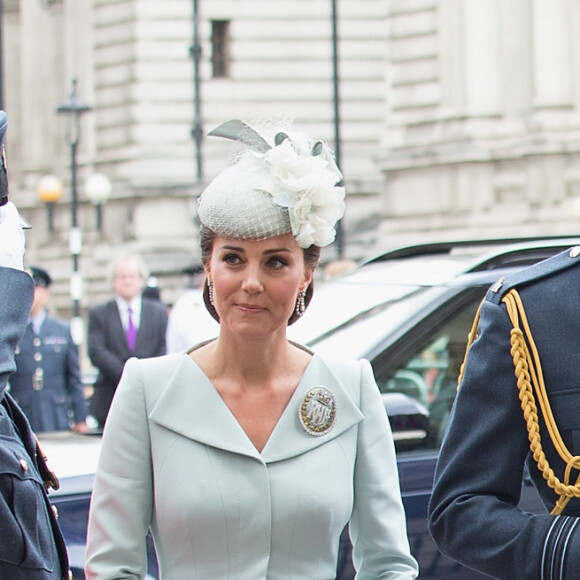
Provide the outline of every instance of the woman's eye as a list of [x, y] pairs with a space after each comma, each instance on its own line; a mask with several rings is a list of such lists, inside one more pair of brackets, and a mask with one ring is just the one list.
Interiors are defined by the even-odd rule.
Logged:
[[233, 265], [239, 264], [241, 262], [241, 258], [236, 254], [227, 254], [223, 257], [223, 261], [228, 264]]
[[276, 269], [282, 268], [288, 265], [288, 261], [283, 258], [274, 256], [275, 257], [271, 257], [268, 261], [268, 265]]

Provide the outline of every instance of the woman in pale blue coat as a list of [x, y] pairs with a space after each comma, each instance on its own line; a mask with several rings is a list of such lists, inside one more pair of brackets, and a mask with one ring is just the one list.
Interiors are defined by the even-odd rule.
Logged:
[[221, 323], [219, 337], [184, 352], [154, 359], [128, 361], [106, 424], [90, 513], [86, 571], [88, 580], [146, 577], [146, 533], [152, 531], [162, 579], [327, 580], [335, 577], [341, 530], [349, 523], [357, 578], [411, 580], [417, 577], [417, 564], [410, 554], [391, 431], [369, 363], [365, 361], [330, 360], [286, 340], [286, 326], [302, 315], [312, 295], [313, 277], [321, 247], [334, 241], [334, 225], [344, 212], [344, 189], [336, 186], [342, 177], [327, 146], [298, 133], [258, 132], [240, 121], [230, 121], [211, 133], [250, 145], [232, 164], [212, 181], [200, 197], [201, 247], [207, 279], [204, 295], [211, 314]]

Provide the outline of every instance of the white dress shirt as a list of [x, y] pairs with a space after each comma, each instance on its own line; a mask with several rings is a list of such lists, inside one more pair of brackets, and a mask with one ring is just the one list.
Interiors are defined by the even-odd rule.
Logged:
[[140, 324], [141, 306], [141, 295], [135, 297], [129, 302], [118, 296], [115, 298], [120, 315], [123, 328], [126, 332], [129, 324], [129, 309], [131, 309], [131, 314], [134, 327], [138, 329]]

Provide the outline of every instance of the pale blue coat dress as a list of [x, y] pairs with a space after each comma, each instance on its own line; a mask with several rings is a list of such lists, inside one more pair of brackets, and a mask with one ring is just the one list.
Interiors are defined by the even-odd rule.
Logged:
[[[86, 570], [88, 580], [144, 578], [146, 571], [145, 533], [151, 528], [163, 580], [261, 580], [328, 580], [335, 577], [340, 532], [349, 521], [354, 545], [354, 559], [359, 579], [386, 579], [411, 580], [417, 577], [417, 565], [409, 550], [392, 435], [370, 365], [367, 361], [339, 362], [313, 356], [297, 388], [262, 452], [258, 452], [205, 374], [189, 356], [182, 353], [151, 359], [128, 361], [106, 425], [90, 514]], [[332, 391], [336, 402], [336, 421], [324, 435], [313, 435], [302, 428], [298, 410], [307, 391], [321, 385]]]

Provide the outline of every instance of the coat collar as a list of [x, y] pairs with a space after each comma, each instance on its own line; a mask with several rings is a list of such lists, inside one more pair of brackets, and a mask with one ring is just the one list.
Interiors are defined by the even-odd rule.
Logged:
[[[258, 452], [205, 374], [188, 355], [180, 355], [178, 367], [150, 409], [149, 416], [150, 420], [185, 437], [213, 447], [252, 457], [265, 463], [283, 460], [302, 454], [335, 438], [361, 421], [363, 416], [352, 396], [324, 361], [317, 354], [312, 358], [301, 380], [262, 452]], [[335, 398], [337, 411], [334, 426], [322, 436], [311, 435], [302, 426], [299, 419], [299, 408], [308, 390], [318, 386], [324, 386], [332, 392]]]

